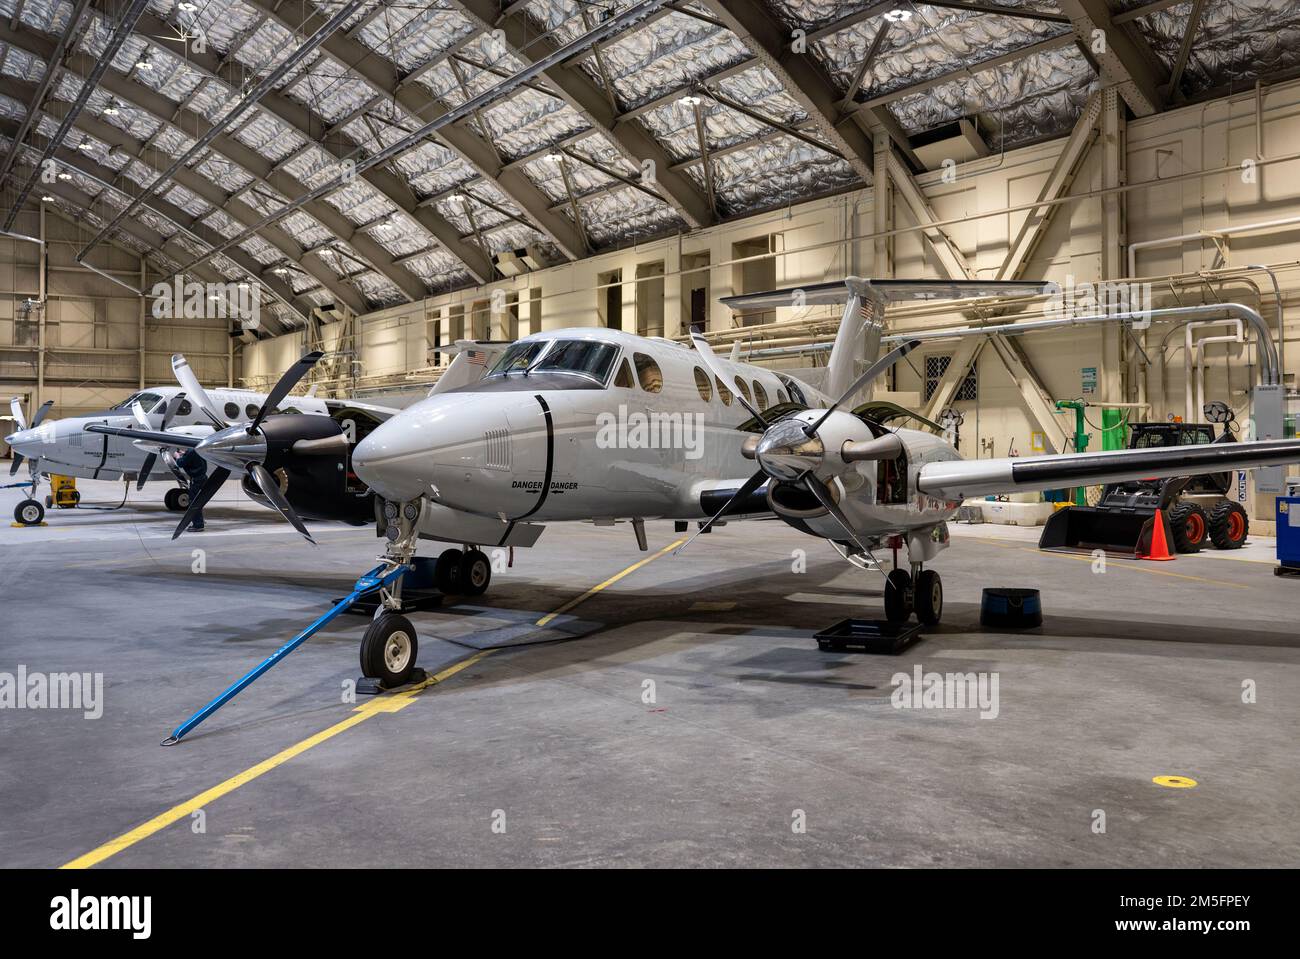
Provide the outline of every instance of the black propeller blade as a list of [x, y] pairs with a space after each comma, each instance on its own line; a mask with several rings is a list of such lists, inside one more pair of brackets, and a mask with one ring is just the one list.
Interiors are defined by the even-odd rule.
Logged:
[[696, 538], [709, 530], [719, 518], [723, 516], [733, 504], [748, 496], [761, 486], [768, 478], [766, 473], [761, 469], [751, 476], [746, 482], [719, 510], [684, 543], [673, 552], [674, 556], [686, 549]]
[[40, 425], [47, 414], [52, 407], [54, 402], [53, 400], [47, 400], [39, 407], [33, 419], [29, 428], [34, 429]]
[[172, 539], [176, 539], [189, 528], [195, 517], [223, 484], [230, 475], [230, 470], [223, 467], [217, 467], [208, 477], [205, 483], [196, 496], [192, 497], [190, 504], [174, 533]]
[[267, 414], [280, 404], [298, 382], [324, 355], [322, 351], [314, 351], [305, 355], [284, 372], [258, 411], [257, 415], [247, 428], [248, 435], [254, 435]]
[[257, 486], [287, 521], [310, 542], [315, 545], [315, 541], [292, 507], [284, 497], [274, 477], [260, 464], [254, 463], [249, 465], [249, 472]]
[[830, 490], [820, 479], [810, 472], [803, 477], [804, 484], [835, 519], [844, 530], [850, 539], [863, 553], [870, 554], [870, 550], [858, 538], [856, 533], [846, 517], [835, 502]]
[[858, 377], [849, 387], [823, 414], [818, 420], [805, 428], [805, 433], [812, 437], [829, 416], [841, 405], [860, 390], [884, 373], [897, 362], [921, 344], [921, 340], [912, 340], [903, 344], [878, 360]]
[[[172, 419], [183, 401], [185, 396], [184, 392], [179, 392], [169, 402], [164, 412], [160, 432], [166, 432]], [[151, 451], [146, 458], [137, 479], [137, 491], [141, 490], [150, 475], [159, 455], [156, 451]]]

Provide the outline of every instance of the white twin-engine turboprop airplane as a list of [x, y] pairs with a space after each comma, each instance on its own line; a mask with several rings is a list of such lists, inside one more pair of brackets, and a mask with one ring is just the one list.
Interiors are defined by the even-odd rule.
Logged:
[[[5, 438], [14, 455], [9, 475], [15, 475], [24, 459], [28, 460], [33, 476], [60, 475], [86, 479], [135, 480], [138, 490], [148, 481], [168, 480], [180, 484], [168, 490], [163, 499], [167, 509], [182, 513], [189, 507], [188, 481], [165, 452], [138, 444], [127, 436], [86, 432], [91, 424], [110, 427], [135, 427], [196, 437], [207, 436], [225, 424], [215, 422], [187, 397], [184, 384], [149, 388], [132, 394], [109, 410], [54, 420], [44, 419], [52, 402], [44, 403], [28, 425], [18, 398], [11, 399], [11, 408], [18, 430]], [[313, 389], [307, 395], [281, 398], [273, 413], [299, 413], [328, 416], [350, 423], [357, 438], [396, 412], [391, 408], [346, 400], [315, 398]], [[237, 389], [213, 389], [207, 393], [208, 399], [227, 421], [254, 420], [269, 394]], [[183, 357], [173, 360], [180, 383], [195, 379]], [[35, 505], [34, 499], [18, 506]]]
[[[417, 649], [415, 629], [401, 614], [401, 576], [412, 566], [419, 538], [464, 545], [444, 552], [434, 566], [434, 579], [444, 591], [475, 595], [487, 589], [492, 564], [480, 546], [531, 546], [550, 522], [631, 520], [645, 550], [644, 520], [704, 521], [701, 532], [725, 515], [773, 514], [801, 531], [830, 540], [853, 560], [885, 546], [908, 557], [888, 574], [884, 596], [887, 619], [939, 622], [944, 596], [938, 573], [925, 567], [949, 542], [947, 525], [965, 497], [1300, 463], [1300, 442], [1266, 442], [967, 461], [938, 434], [894, 424], [914, 415], [885, 403], [850, 407], [849, 401], [919, 343], [911, 340], [877, 361], [885, 304], [904, 299], [951, 299], [1050, 293], [1042, 283], [873, 281], [849, 278], [845, 311], [821, 389], [784, 373], [720, 358], [695, 334], [694, 349], [671, 341], [594, 328], [545, 331], [509, 344], [461, 344], [461, 351], [428, 396], [377, 426], [354, 448], [319, 426], [320, 417], [273, 417], [184, 441], [213, 463], [212, 492], [233, 471], [244, 471], [252, 488], [267, 488], [266, 470], [290, 476], [279, 510], [299, 528], [311, 464], [341, 456], [376, 495], [377, 529], [389, 542], [381, 564], [359, 583], [382, 597], [361, 649], [362, 671], [392, 687], [411, 676]], [[272, 395], [284, 396], [317, 357], [313, 353], [286, 373]], [[329, 504], [318, 497], [306, 512], [329, 519]], [[211, 403], [195, 382], [189, 396], [202, 407]], [[159, 434], [114, 430], [148, 442]]]

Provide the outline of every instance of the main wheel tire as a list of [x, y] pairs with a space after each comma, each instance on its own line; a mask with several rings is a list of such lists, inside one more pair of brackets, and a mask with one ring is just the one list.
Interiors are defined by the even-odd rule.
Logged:
[[480, 550], [474, 549], [465, 553], [460, 563], [458, 576], [459, 582], [459, 590], [463, 595], [472, 596], [482, 595], [487, 589], [491, 578], [491, 562], [488, 556]]
[[167, 510], [174, 512], [183, 513], [188, 508], [189, 502], [189, 494], [187, 490], [176, 487], [167, 490], [164, 496], [164, 505]]
[[1178, 553], [1195, 553], [1200, 551], [1207, 540], [1208, 528], [1208, 519], [1204, 510], [1197, 503], [1180, 503], [1169, 511], [1169, 521], [1173, 536], [1173, 545]]
[[416, 630], [406, 617], [393, 613], [386, 613], [373, 621], [362, 638], [360, 649], [360, 663], [363, 676], [380, 679], [385, 687], [391, 689], [406, 684], [414, 669], [418, 652], [418, 642]]
[[926, 626], [936, 626], [940, 621], [943, 610], [943, 590], [940, 576], [936, 571], [927, 569], [921, 571], [917, 578], [914, 592], [916, 613], [919, 621]]
[[444, 594], [457, 594], [460, 590], [459, 580], [460, 576], [460, 566], [463, 556], [462, 551], [455, 549], [450, 549], [443, 552], [437, 559], [434, 570], [434, 581], [437, 588]]
[[170, 488], [165, 491], [163, 505], [169, 511], [175, 511], [175, 495], [178, 489], [174, 488]]
[[29, 499], [21, 502], [15, 507], [13, 515], [18, 523], [25, 526], [39, 526], [43, 520], [45, 515], [45, 509], [40, 502], [34, 499]]
[[888, 574], [884, 592], [884, 605], [886, 618], [889, 623], [902, 623], [907, 621], [913, 611], [913, 585], [910, 573], [901, 569], [894, 569]]
[[1227, 500], [1215, 505], [1209, 512], [1208, 517], [1209, 535], [1215, 547], [1219, 549], [1238, 549], [1244, 546], [1249, 534], [1249, 518], [1243, 507], [1236, 503]]

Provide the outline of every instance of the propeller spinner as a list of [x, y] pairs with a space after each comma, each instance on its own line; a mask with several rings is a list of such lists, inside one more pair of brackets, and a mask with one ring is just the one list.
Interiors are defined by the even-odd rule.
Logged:
[[266, 417], [287, 395], [324, 354], [319, 350], [307, 354], [284, 372], [252, 421], [246, 425], [229, 425], [222, 419], [182, 354], [173, 355], [172, 362], [177, 378], [196, 404], [218, 426], [217, 431], [201, 440], [193, 450], [216, 467], [194, 497], [171, 538], [176, 539], [186, 530], [197, 515], [233, 473], [241, 473], [284, 518], [311, 543], [315, 542], [292, 506], [286, 499], [266, 465], [269, 455]]

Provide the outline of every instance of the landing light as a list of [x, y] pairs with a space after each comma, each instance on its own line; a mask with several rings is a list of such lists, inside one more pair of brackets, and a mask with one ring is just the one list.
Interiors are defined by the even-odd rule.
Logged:
[[884, 17], [887, 21], [895, 23], [900, 22], [905, 22], [911, 18], [912, 12], [908, 10], [898, 9], [894, 9], [885, 13]]

